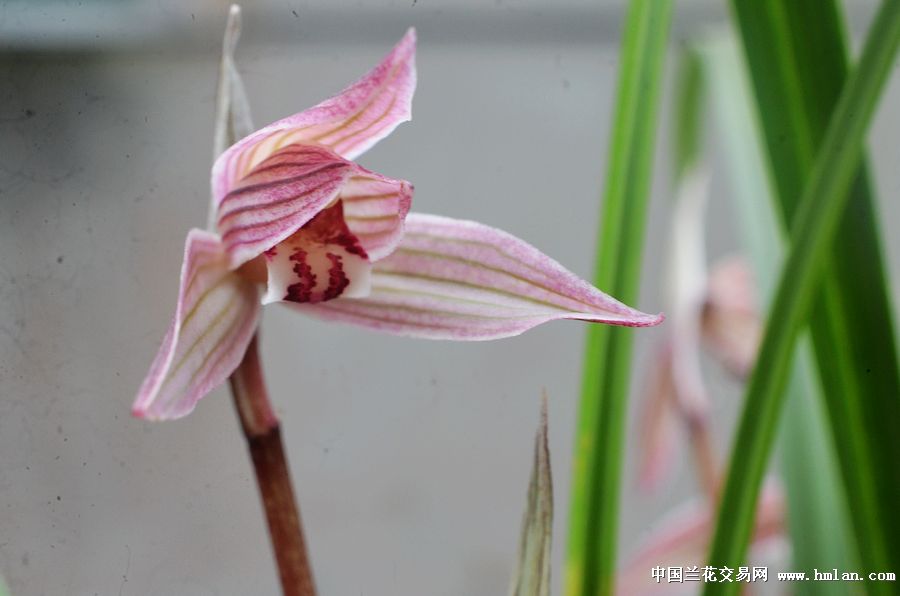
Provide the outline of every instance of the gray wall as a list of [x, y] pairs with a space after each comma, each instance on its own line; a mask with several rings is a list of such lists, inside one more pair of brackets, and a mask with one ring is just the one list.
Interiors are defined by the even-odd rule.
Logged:
[[[116, 13], [61, 3], [57, 13], [24, 2], [0, 6], [0, 256], [0, 568], [15, 594], [275, 594], [277, 583], [252, 474], [227, 392], [216, 391], [182, 422], [150, 424], [130, 418], [129, 407], [172, 313], [185, 231], [205, 223], [218, 44], [224, 9], [214, 2], [151, 3], [135, 7], [138, 20], [117, 20]], [[504, 593], [513, 562], [541, 390], [550, 396], [550, 430], [556, 494], [555, 574], [560, 579], [584, 326], [573, 321], [547, 325], [514, 339], [474, 344], [419, 342], [311, 321], [277, 306], [265, 309], [262, 347], [271, 390], [281, 419], [322, 595], [483, 595]], [[360, 159], [367, 168], [415, 182], [414, 210], [479, 220], [521, 235], [583, 276], [590, 276], [616, 73], [620, 3], [492, 3], [348, 2], [340, 7], [285, 1], [246, 6], [247, 24], [238, 55], [258, 125], [314, 104], [368, 70], [412, 23], [419, 27], [419, 84], [412, 121]], [[895, 78], [876, 120], [871, 142], [885, 225], [898, 221], [896, 139], [900, 124], [900, 84]], [[674, 483], [655, 496], [636, 492], [628, 469], [621, 538], [626, 555], [667, 509], [694, 491], [692, 470], [680, 463]], [[665, 137], [657, 162], [640, 308], [663, 310], [660, 290], [669, 204]], [[718, 176], [711, 209], [710, 252], [713, 257], [736, 248], [727, 202], [728, 181]], [[711, 366], [723, 457], [739, 388]], [[676, 40], [725, 19], [720, 5], [688, 2], [676, 22]], [[650, 367], [650, 348], [665, 329], [636, 331], [636, 375]], [[900, 238], [886, 238], [894, 278], [899, 280]], [[855, 19], [864, 24], [872, 2], [854, 5]]]

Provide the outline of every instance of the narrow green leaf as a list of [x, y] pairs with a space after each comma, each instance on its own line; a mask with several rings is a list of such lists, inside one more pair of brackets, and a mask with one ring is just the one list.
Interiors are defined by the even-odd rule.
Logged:
[[[853, 185], [850, 199], [830, 252], [829, 264], [809, 321], [827, 411], [862, 563], [869, 568], [900, 568], [900, 510], [895, 506], [900, 490], [900, 476], [892, 472], [900, 458], [900, 441], [896, 441], [896, 429], [900, 427], [900, 376], [890, 295], [885, 276], [876, 212], [867, 170], [863, 163]], [[732, 0], [752, 77], [782, 221], [787, 229], [796, 229], [798, 201], [846, 75], [847, 62], [842, 20], [836, 0]], [[888, 588], [872, 585], [872, 591]]]
[[673, 155], [676, 181], [680, 180], [696, 163], [700, 155], [702, 139], [702, 123], [704, 75], [701, 56], [693, 45], [684, 49], [680, 56], [676, 87]]
[[[631, 0], [623, 36], [618, 87], [602, 211], [601, 234], [596, 261], [595, 283], [628, 304], [637, 302], [647, 206], [657, 123], [659, 92], [671, 14], [671, 0]], [[575, 450], [567, 559], [565, 573], [565, 593], [572, 596], [612, 594], [616, 565], [616, 549], [622, 460], [624, 452], [624, 433], [633, 330], [592, 325], [588, 330]]]
[[[788, 384], [784, 425], [780, 434], [783, 476], [786, 486], [788, 511], [787, 518], [792, 545], [793, 567], [799, 570], [854, 568], [858, 562], [854, 537], [849, 531], [849, 518], [840, 482], [838, 463], [820, 391], [816, 383], [812, 346], [807, 333], [803, 335], [797, 347], [794, 365]], [[852, 586], [845, 582], [826, 582], [821, 585], [802, 584], [793, 588], [795, 596], [818, 596], [853, 594]]]
[[2, 577], [0, 577], [0, 596], [10, 596], [10, 593]]
[[[793, 570], [849, 568], [851, 564], [846, 528], [849, 524], [843, 504], [836, 457], [821, 402], [816, 399], [820, 393], [814, 373], [811, 345], [803, 340], [797, 350], [788, 386], [786, 417], [781, 435], [783, 469], [788, 503], [788, 519], [792, 542]], [[773, 264], [781, 262], [784, 244], [767, 182], [762, 142], [751, 105], [750, 91], [745, 78], [745, 68], [732, 39], [715, 39], [703, 45], [704, 68], [715, 115], [724, 141], [725, 155], [732, 187], [731, 192], [744, 242], [753, 261], [761, 305], [768, 304], [777, 279]], [[796, 595], [816, 594], [829, 595], [847, 594], [850, 588], [846, 582], [802, 583], [792, 587]]]
[[[712, 565], [735, 567], [743, 564], [754, 516], [758, 493], [776, 430], [795, 341], [800, 327], [809, 313], [842, 215], [850, 197], [849, 191], [859, 166], [864, 136], [900, 43], [900, 2], [886, 0], [875, 19], [858, 65], [847, 81], [832, 115], [825, 137], [797, 210], [791, 249], [781, 275], [755, 369], [750, 381], [734, 447], [727, 481], [723, 494], [710, 559]], [[710, 583], [705, 586], [706, 594], [734, 594], [741, 588], [737, 583]], [[879, 549], [887, 545], [874, 545], [875, 563], [888, 554]]]
[[541, 401], [540, 421], [535, 440], [533, 464], [528, 492], [526, 510], [523, 517], [518, 562], [509, 591], [510, 596], [549, 596], [550, 592], [552, 527], [553, 523], [553, 498], [552, 479], [548, 440], [547, 399], [545, 394]]

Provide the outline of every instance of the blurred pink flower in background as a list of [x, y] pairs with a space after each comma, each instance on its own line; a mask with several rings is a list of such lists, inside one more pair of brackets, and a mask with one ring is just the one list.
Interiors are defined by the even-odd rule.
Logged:
[[[695, 567], [701, 569], [708, 564], [706, 560], [710, 541], [716, 521], [714, 509], [704, 497], [685, 503], [670, 513], [660, 521], [622, 568], [617, 581], [617, 593], [626, 596], [665, 594], [698, 594], [704, 585], [701, 575], [700, 581], [669, 582], [665, 577], [658, 583], [650, 576], [653, 567], [676, 567], [682, 570]], [[749, 554], [750, 565], [767, 565], [773, 568], [783, 569], [790, 557], [790, 546], [785, 533], [786, 528], [785, 519], [786, 506], [784, 492], [774, 479], [770, 479], [762, 489]], [[714, 577], [719, 581], [721, 571], [717, 569]], [[736, 581], [737, 568], [731, 581]], [[753, 584], [746, 582], [748, 588]]]
[[740, 256], [724, 257], [707, 272], [705, 248], [704, 214], [708, 197], [709, 175], [705, 167], [700, 166], [686, 175], [679, 186], [673, 218], [669, 271], [670, 330], [658, 350], [656, 365], [649, 367], [651, 375], [644, 389], [638, 435], [641, 445], [639, 482], [646, 490], [658, 486], [674, 461], [678, 450], [680, 429], [685, 428], [703, 489], [710, 497], [716, 494], [719, 474], [709, 428], [710, 405], [701, 367], [701, 345], [708, 347], [713, 357], [741, 379], [752, 367], [760, 337], [760, 323], [754, 298], [755, 288], [749, 264]]

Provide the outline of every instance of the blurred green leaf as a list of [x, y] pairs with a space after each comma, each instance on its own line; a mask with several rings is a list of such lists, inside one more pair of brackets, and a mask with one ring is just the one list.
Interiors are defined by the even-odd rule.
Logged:
[[[827, 130], [796, 212], [790, 252], [781, 274], [755, 369], [751, 378], [732, 454], [728, 478], [722, 497], [716, 531], [709, 560], [716, 566], [737, 566], [745, 562], [746, 549], [752, 527], [758, 493], [776, 431], [792, 354], [799, 329], [809, 315], [831, 252], [832, 243], [851, 195], [849, 191], [859, 168], [864, 137], [900, 43], [900, 2], [886, 0], [874, 20], [857, 67], [848, 78], [829, 122]], [[878, 542], [859, 547], [866, 551], [865, 563], [869, 569], [891, 569], [887, 563], [890, 539], [883, 528], [867, 528]], [[738, 584], [710, 583], [705, 586], [706, 594], [737, 593]], [[864, 516], [878, 515], [878, 499], [864, 503]], [[866, 586], [873, 591], [892, 590], [887, 584], [870, 583]], [[857, 466], [870, 467], [877, 459], [853, 459]], [[836, 322], [849, 326], [854, 324], [850, 316], [841, 316]], [[882, 521], [897, 515], [895, 511]], [[893, 468], [885, 468], [887, 476]], [[850, 439], [858, 438], [854, 431]]]
[[[671, 0], [631, 0], [623, 33], [619, 77], [601, 218], [601, 230], [595, 267], [595, 285], [628, 304], [637, 304], [647, 208], [651, 178], [661, 82], [671, 14]], [[594, 325], [588, 328], [575, 448], [564, 593], [573, 596], [607, 596], [612, 594], [617, 570], [616, 553], [621, 475], [633, 329]]]
[[676, 96], [673, 155], [676, 182], [683, 178], [686, 172], [695, 166], [700, 155], [703, 128], [702, 124], [704, 75], [701, 57], [694, 46], [688, 46], [681, 52], [675, 90]]
[[[900, 488], [900, 475], [892, 473], [900, 456], [900, 441], [896, 441], [896, 429], [900, 427], [900, 374], [890, 293], [885, 274], [877, 214], [865, 161], [859, 169], [830, 254], [829, 265], [810, 317], [810, 328], [828, 416], [862, 562], [870, 568], [900, 567], [900, 510], [896, 506]], [[848, 71], [848, 62], [843, 20], [837, 0], [764, 0], [732, 0], [757, 98], [758, 115], [763, 128], [779, 212], [785, 229], [796, 230], [799, 199]]]
[[549, 596], [550, 592], [552, 529], [553, 523], [553, 498], [552, 479], [548, 441], [547, 398], [542, 396], [540, 421], [535, 440], [533, 464], [527, 498], [527, 504], [523, 519], [520, 540], [518, 563], [509, 591], [510, 596]]
[[[838, 465], [814, 371], [811, 346], [805, 337], [796, 350], [787, 392], [787, 412], [781, 435], [783, 474], [788, 504], [788, 520], [791, 535], [793, 567], [799, 570], [818, 568], [848, 568], [853, 562], [849, 557], [854, 545], [848, 545], [848, 518], [842, 502]], [[732, 39], [720, 38], [704, 43], [702, 50], [706, 79], [714, 112], [722, 137], [734, 205], [743, 239], [753, 262], [762, 312], [766, 312], [777, 279], [774, 264], [782, 261], [784, 243], [767, 180], [762, 141], [751, 104], [752, 99], [743, 62]], [[830, 595], [847, 594], [851, 588], [844, 582], [802, 583], [792, 587], [796, 595]]]

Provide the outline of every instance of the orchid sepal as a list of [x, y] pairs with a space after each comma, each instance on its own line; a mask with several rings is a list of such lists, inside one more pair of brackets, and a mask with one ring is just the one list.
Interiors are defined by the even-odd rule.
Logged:
[[498, 229], [475, 222], [431, 215], [411, 213], [407, 219], [403, 238], [395, 253], [372, 266], [372, 293], [366, 298], [341, 298], [328, 302], [295, 305], [298, 310], [329, 320], [335, 320], [393, 334], [431, 339], [488, 340], [514, 336], [545, 322], [563, 319], [574, 319], [633, 327], [653, 326], [663, 321], [663, 315], [649, 315], [629, 307], [598, 290], [526, 242]]
[[176, 313], [155, 359], [133, 405], [132, 412], [136, 417], [150, 419], [168, 419], [181, 417], [192, 411], [199, 400], [224, 382], [238, 365], [258, 325], [260, 307], [258, 286], [228, 268], [226, 254], [217, 235], [194, 228], [187, 234]]

